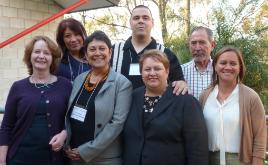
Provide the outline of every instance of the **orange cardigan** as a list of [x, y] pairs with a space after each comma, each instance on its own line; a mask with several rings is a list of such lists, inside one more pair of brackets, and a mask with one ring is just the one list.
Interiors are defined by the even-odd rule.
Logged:
[[[239, 159], [243, 162], [248, 163], [252, 162], [253, 157], [257, 157], [265, 160], [266, 144], [267, 132], [266, 125], [265, 110], [260, 98], [256, 92], [252, 89], [242, 84], [239, 84], [239, 101], [240, 119], [241, 137], [240, 144]], [[201, 94], [199, 100], [203, 109], [207, 99], [209, 95], [212, 91], [214, 87], [210, 87], [204, 90]]]

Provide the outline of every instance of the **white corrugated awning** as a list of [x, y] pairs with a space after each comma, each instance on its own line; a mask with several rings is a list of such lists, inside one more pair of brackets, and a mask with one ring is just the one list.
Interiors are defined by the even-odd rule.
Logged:
[[[77, 8], [71, 12], [73, 12], [88, 10], [95, 9], [109, 7], [118, 5], [118, 4], [120, 0], [89, 0], [89, 2], [88, 3], [81, 6], [82, 7]], [[55, 2], [61, 6], [61, 7], [66, 8], [74, 4], [75, 3], [79, 2], [79, 0], [54, 0]]]

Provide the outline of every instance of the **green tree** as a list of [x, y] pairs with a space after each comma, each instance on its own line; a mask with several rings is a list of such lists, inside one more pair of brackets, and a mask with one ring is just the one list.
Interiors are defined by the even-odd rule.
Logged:
[[[223, 1], [221, 3], [218, 7], [214, 7], [212, 13], [210, 22], [213, 24], [209, 27], [215, 28], [216, 40], [216, 47], [213, 54], [225, 45], [233, 45], [241, 49], [245, 62], [247, 70], [245, 78], [244, 83], [252, 88], [259, 93], [267, 110], [268, 108], [268, 68], [267, 64], [268, 60], [268, 8], [268, 2], [263, 1], [259, 0], [243, 0], [236, 8]], [[184, 33], [180, 33], [180, 35], [173, 35], [167, 40], [165, 44], [178, 54], [180, 59], [181, 63], [185, 63], [191, 59], [190, 55], [188, 48], [187, 40], [188, 36]], [[192, 21], [192, 26], [194, 26], [197, 22]]]
[[[268, 25], [265, 21], [263, 16], [266, 13], [258, 9], [262, 9], [265, 4], [260, 1], [256, 0], [252, 1], [248, 0], [243, 0], [237, 8], [233, 8], [223, 3], [221, 8], [217, 8], [213, 10], [214, 21], [216, 25], [217, 41], [216, 51], [225, 45], [233, 45], [240, 48], [244, 58], [247, 70], [245, 78], [244, 83], [252, 88], [259, 93], [267, 109], [268, 107], [267, 91], [268, 83], [267, 56], [268, 57], [267, 51], [268, 45], [268, 41], [267, 37], [268, 33]], [[226, 12], [228, 7], [230, 12]]]
[[[191, 11], [195, 8], [210, 5], [211, 1], [209, 0], [204, 1], [198, 0], [191, 1], [189, 0], [149, 0], [145, 1], [139, 0], [122, 0], [117, 8], [99, 9], [96, 11], [92, 11], [81, 14], [81, 19], [85, 24], [86, 30], [90, 33], [97, 29], [102, 29], [108, 34], [109, 34], [112, 40], [124, 40], [127, 33], [130, 34], [129, 21], [130, 13], [134, 6], [148, 2], [157, 6], [159, 13], [159, 18], [161, 26], [161, 34], [165, 45], [170, 48], [175, 52], [182, 63], [188, 62], [191, 58], [187, 45], [187, 40], [190, 27], [197, 25], [203, 25], [208, 26], [214, 30], [216, 35], [216, 40], [217, 46], [215, 50], [216, 51], [224, 45], [234, 45], [240, 49], [244, 55], [246, 66], [248, 71], [244, 82], [251, 87], [253, 87], [261, 96], [268, 109], [268, 72], [267, 66], [268, 56], [268, 0], [241, 0], [239, 5], [234, 7], [228, 3], [228, 0], [220, 0], [217, 6], [213, 6], [211, 11], [207, 11], [206, 14], [208, 19], [204, 21], [194, 20], [191, 17]], [[156, 20], [156, 16], [153, 12], [153, 16]]]

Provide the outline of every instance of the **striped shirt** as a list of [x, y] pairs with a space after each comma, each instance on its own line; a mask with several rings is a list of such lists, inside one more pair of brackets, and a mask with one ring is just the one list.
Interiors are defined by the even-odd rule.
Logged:
[[212, 59], [210, 59], [210, 60], [207, 67], [205, 71], [203, 72], [198, 71], [198, 70], [193, 60], [192, 60], [189, 62], [182, 65], [181, 66], [185, 80], [189, 88], [188, 92], [194, 96], [195, 98], [199, 99], [199, 95], [201, 94], [202, 90], [207, 88], [210, 84], [212, 80], [213, 67], [212, 66]]

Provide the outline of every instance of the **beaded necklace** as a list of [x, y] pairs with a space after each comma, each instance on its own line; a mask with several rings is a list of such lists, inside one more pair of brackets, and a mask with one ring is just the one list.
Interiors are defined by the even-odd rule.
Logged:
[[89, 73], [83, 85], [84, 88], [89, 92], [93, 91], [98, 85], [99, 83], [107, 79], [109, 71], [109, 68], [106, 74], [105, 74], [103, 78], [98, 81], [98, 82], [94, 84], [90, 83], [90, 79], [92, 75], [92, 72]]

